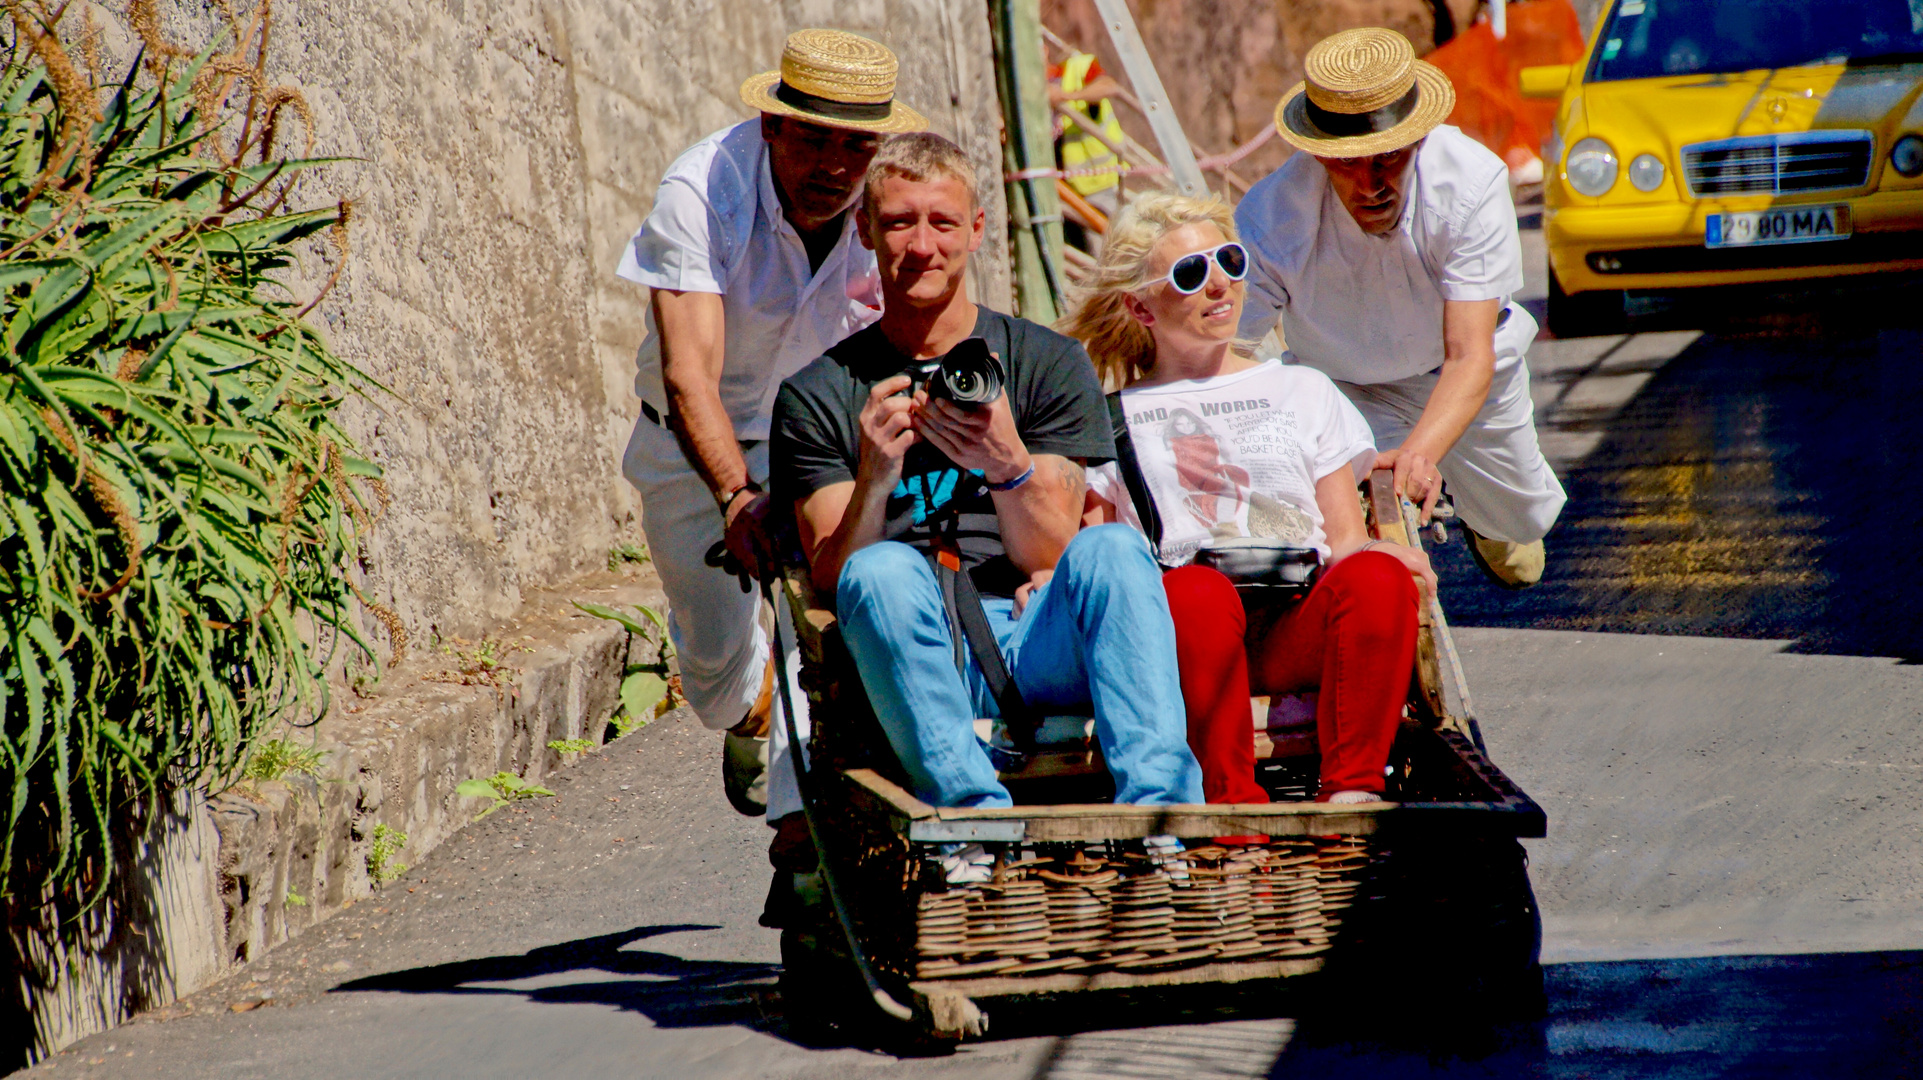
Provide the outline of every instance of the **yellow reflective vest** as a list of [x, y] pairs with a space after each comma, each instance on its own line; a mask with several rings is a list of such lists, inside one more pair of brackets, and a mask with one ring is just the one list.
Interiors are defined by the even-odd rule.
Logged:
[[[1117, 159], [1102, 143], [1075, 123], [1065, 121], [1062, 152], [1064, 170], [1115, 165]], [[1123, 132], [1109, 99], [1104, 98], [1093, 102], [1067, 102], [1069, 109], [1089, 118], [1091, 127], [1100, 131], [1115, 145], [1122, 146]], [[1076, 53], [1065, 62], [1061, 88], [1067, 93], [1074, 93], [1087, 85], [1089, 71], [1097, 58], [1092, 54]], [[1100, 175], [1071, 177], [1066, 181], [1078, 193], [1085, 196], [1114, 187], [1119, 183], [1119, 173], [1105, 173]]]

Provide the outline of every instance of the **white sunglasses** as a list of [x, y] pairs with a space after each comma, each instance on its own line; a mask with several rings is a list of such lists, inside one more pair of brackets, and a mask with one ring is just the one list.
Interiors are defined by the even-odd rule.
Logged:
[[1248, 269], [1248, 257], [1245, 247], [1232, 241], [1212, 248], [1184, 255], [1173, 263], [1166, 277], [1167, 283], [1181, 295], [1191, 295], [1199, 291], [1206, 285], [1211, 273], [1211, 261], [1232, 281], [1244, 280]]

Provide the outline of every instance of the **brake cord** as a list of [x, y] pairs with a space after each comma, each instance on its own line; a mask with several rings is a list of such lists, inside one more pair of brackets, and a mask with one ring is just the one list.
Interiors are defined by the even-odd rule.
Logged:
[[854, 925], [822, 839], [826, 832], [818, 821], [811, 788], [810, 771], [803, 763], [803, 746], [798, 733], [786, 665], [787, 650], [782, 639], [781, 616], [783, 599], [779, 595], [774, 581], [765, 583], [767, 600], [775, 612], [773, 644], [776, 676], [789, 748], [789, 755], [801, 796], [803, 810], [816, 850], [818, 863], [834, 910], [848, 943], [850, 956], [878, 1008], [898, 1021], [911, 1022], [915, 1015], [913, 1009], [903, 1005], [882, 987], [857, 938]]

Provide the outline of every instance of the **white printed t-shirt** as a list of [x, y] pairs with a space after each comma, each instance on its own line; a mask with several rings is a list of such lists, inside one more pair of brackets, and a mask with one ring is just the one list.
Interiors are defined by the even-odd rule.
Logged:
[[[804, 243], [781, 210], [758, 117], [712, 134], [688, 149], [671, 165], [660, 184], [651, 211], [624, 251], [617, 275], [650, 287], [722, 294], [725, 314], [724, 357], [719, 394], [739, 440], [767, 439], [774, 399], [781, 383], [838, 342], [879, 318], [882, 300], [874, 255], [860, 245], [852, 210], [846, 214], [840, 238], [817, 272], [811, 269]], [[667, 401], [662, 380], [659, 333], [649, 309], [644, 341], [637, 355], [636, 394], [665, 418]]]
[[[1197, 549], [1213, 538], [1268, 537], [1318, 549], [1326, 560], [1331, 555], [1315, 495], [1315, 483], [1344, 467], [1360, 482], [1373, 462], [1376, 450], [1366, 421], [1326, 375], [1312, 369], [1271, 360], [1232, 374], [1123, 391], [1122, 399], [1136, 455], [1164, 527], [1159, 559], [1168, 567], [1190, 563]], [[1090, 489], [1116, 507], [1119, 521], [1143, 529], [1117, 465], [1110, 462], [1089, 470]]]
[[[1437, 369], [1444, 361], [1443, 301], [1506, 300], [1523, 286], [1521, 243], [1505, 163], [1452, 125], [1430, 131], [1416, 157], [1414, 185], [1396, 229], [1381, 238], [1364, 233], [1331, 187], [1326, 171], [1310, 154], [1298, 153], [1254, 186], [1236, 207], [1236, 227], [1252, 258], [1240, 337], [1261, 340], [1278, 322], [1294, 359], [1347, 383], [1373, 385], [1422, 375]], [[1535, 322], [1517, 307], [1496, 331], [1498, 366], [1517, 364], [1534, 336]]]

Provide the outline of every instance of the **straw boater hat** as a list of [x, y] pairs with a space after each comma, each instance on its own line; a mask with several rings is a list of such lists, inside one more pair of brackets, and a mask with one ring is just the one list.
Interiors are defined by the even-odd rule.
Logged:
[[926, 121], [920, 113], [893, 98], [899, 65], [895, 56], [886, 46], [862, 37], [833, 29], [804, 29], [787, 36], [779, 70], [754, 75], [742, 84], [739, 95], [745, 104], [763, 112], [835, 127], [892, 134], [926, 130]]
[[1391, 152], [1417, 142], [1448, 117], [1456, 102], [1453, 86], [1442, 70], [1415, 58], [1413, 47], [1402, 34], [1383, 28], [1357, 28], [1333, 35], [1312, 46], [1304, 60], [1305, 80], [1286, 93], [1274, 112], [1277, 131], [1285, 141], [1316, 156], [1351, 158]]

